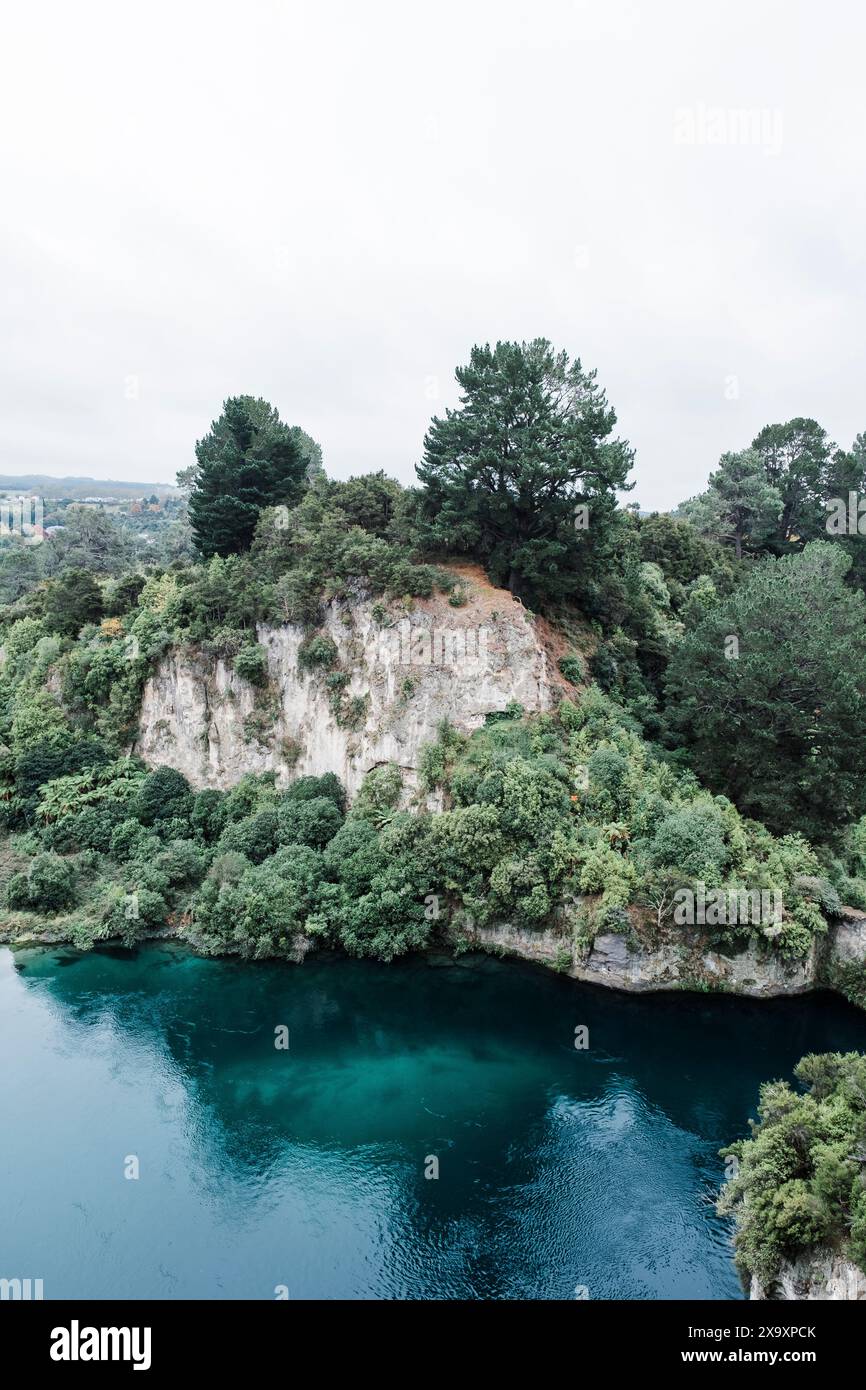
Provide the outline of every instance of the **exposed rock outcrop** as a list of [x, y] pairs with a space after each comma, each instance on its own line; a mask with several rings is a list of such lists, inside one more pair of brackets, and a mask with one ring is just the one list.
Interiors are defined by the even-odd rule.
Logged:
[[786, 961], [756, 934], [740, 952], [723, 951], [711, 945], [707, 936], [695, 929], [679, 928], [676, 935], [663, 935], [651, 946], [625, 934], [608, 932], [597, 935], [586, 955], [575, 947], [568, 923], [541, 931], [517, 928], [504, 924], [475, 927], [471, 936], [478, 945], [556, 967], [573, 978], [630, 992], [655, 991], [676, 988], [719, 989], [754, 997], [770, 997], [804, 992], [823, 985], [827, 970], [836, 964], [866, 962], [866, 914], [845, 908], [846, 917], [829, 927], [826, 937], [815, 940], [808, 955], [800, 961]]
[[443, 718], [467, 733], [482, 725], [487, 715], [517, 701], [528, 713], [551, 709], [566, 688], [543, 642], [543, 630], [508, 593], [477, 581], [468, 586], [468, 603], [455, 609], [442, 596], [414, 602], [410, 611], [383, 607], [362, 597], [328, 606], [323, 633], [333, 641], [337, 654], [335, 668], [349, 678], [341, 694], [344, 710], [355, 700], [352, 720], [342, 717], [323, 674], [301, 672], [297, 658], [305, 633], [292, 625], [258, 628], [258, 640], [267, 651], [269, 688], [262, 692], [237, 675], [229, 662], [175, 650], [164, 658], [144, 689], [136, 751], [146, 762], [168, 764], [183, 773], [195, 788], [232, 786], [245, 774], [276, 770], [280, 784], [300, 775], [335, 772], [353, 797], [370, 768], [389, 761], [401, 767], [407, 787], [415, 785], [421, 746], [433, 740]]
[[830, 958], [834, 965], [860, 964], [866, 957], [866, 912], [848, 907], [841, 908], [844, 917], [835, 925], [832, 936], [832, 949]]
[[756, 1276], [752, 1276], [750, 1284], [750, 1299], [755, 1300], [857, 1301], [866, 1299], [866, 1274], [849, 1260], [829, 1249], [819, 1247], [802, 1254], [794, 1260], [784, 1262], [776, 1279], [765, 1286]]
[[[389, 761], [400, 766], [407, 791], [417, 786], [421, 748], [435, 739], [442, 719], [467, 733], [483, 724], [487, 716], [517, 702], [528, 713], [552, 709], [570, 689], [556, 669], [563, 642], [507, 592], [491, 587], [477, 567], [464, 567], [461, 579], [468, 601], [456, 609], [441, 595], [404, 607], [375, 602], [360, 592], [327, 607], [322, 633], [333, 643], [334, 665], [317, 672], [301, 670], [302, 629], [291, 625], [259, 627], [257, 636], [267, 655], [268, 685], [260, 690], [241, 678], [228, 662], [183, 649], [167, 654], [145, 686], [135, 751], [150, 764], [168, 764], [183, 773], [194, 787], [229, 788], [246, 774], [275, 771], [281, 785], [300, 775], [335, 773], [354, 797], [369, 769]], [[630, 991], [712, 987], [758, 997], [804, 992], [823, 983], [830, 968], [866, 961], [866, 913], [847, 912], [801, 961], [785, 961], [758, 932], [739, 952], [718, 949], [701, 930], [680, 929], [645, 940], [641, 934], [600, 933], [587, 953], [577, 949], [569, 922], [543, 930], [520, 930], [503, 923], [474, 932], [475, 944], [555, 966], [574, 978]], [[336, 695], [328, 676], [346, 678]]]

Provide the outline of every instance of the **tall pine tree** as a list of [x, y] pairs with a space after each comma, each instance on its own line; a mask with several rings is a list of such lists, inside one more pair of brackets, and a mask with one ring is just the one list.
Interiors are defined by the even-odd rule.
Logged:
[[770, 547], [778, 554], [787, 553], [792, 546], [825, 536], [827, 484], [834, 448], [823, 428], [813, 419], [798, 417], [783, 423], [766, 425], [753, 441], [752, 448], [761, 456], [767, 482], [778, 490], [782, 499], [781, 515], [770, 539]]
[[[866, 726], [862, 714], [866, 697], [866, 598], [845, 584], [849, 559], [835, 541], [809, 543], [802, 552], [758, 563], [734, 592], [712, 608], [675, 648], [665, 679], [666, 701], [672, 728], [685, 740], [695, 772], [715, 791], [729, 795], [744, 814], [761, 820], [778, 833], [799, 831], [820, 841], [866, 812]], [[739, 642], [732, 654], [731, 636]]]
[[605, 534], [616, 505], [616, 489], [625, 489], [633, 455], [626, 443], [611, 438], [617, 417], [589, 371], [541, 338], [528, 343], [502, 342], [472, 349], [469, 364], [455, 371], [462, 393], [459, 408], [433, 420], [425, 441], [424, 461], [416, 469], [424, 488], [421, 513], [427, 522], [427, 542], [444, 550], [463, 550], [477, 555], [494, 581], [541, 604], [575, 592]]
[[733, 542], [737, 558], [741, 560], [745, 548], [757, 550], [770, 539], [782, 511], [782, 498], [778, 489], [767, 482], [761, 457], [754, 449], [726, 454], [721, 457], [718, 470], [709, 476], [707, 491], [681, 505], [680, 511], [700, 533], [714, 538]]
[[278, 505], [295, 506], [305, 489], [308, 459], [293, 428], [282, 422], [276, 409], [260, 398], [240, 396], [226, 399], [222, 415], [213, 424], [209, 433], [196, 444], [196, 464], [189, 500], [189, 513], [195, 546], [203, 557], [224, 556], [248, 549], [259, 514], [266, 507]]

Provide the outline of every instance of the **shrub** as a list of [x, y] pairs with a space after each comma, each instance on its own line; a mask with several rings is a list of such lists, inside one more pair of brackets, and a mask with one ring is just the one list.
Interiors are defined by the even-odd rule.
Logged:
[[318, 634], [305, 639], [301, 644], [298, 651], [298, 666], [301, 671], [309, 671], [325, 669], [329, 669], [335, 666], [338, 659], [338, 650], [333, 640], [328, 635]]
[[168, 906], [165, 899], [161, 893], [144, 887], [137, 890], [131, 895], [132, 901], [129, 905], [129, 912], [124, 911], [124, 920], [135, 922], [139, 928], [158, 928], [165, 924], [168, 914]]
[[[866, 726], [862, 718], [862, 692], [866, 685], [866, 596], [845, 581], [852, 560], [838, 544], [826, 541], [809, 543], [801, 552], [762, 562], [676, 646], [664, 681], [671, 718], [688, 746], [695, 768], [714, 790], [724, 790], [745, 814], [759, 818], [777, 833], [795, 827], [824, 841], [866, 810], [866, 784], [860, 772], [866, 758]], [[739, 633], [741, 646], [738, 660], [726, 660], [726, 637]]]
[[227, 813], [225, 794], [218, 790], [206, 789], [195, 794], [190, 815], [190, 824], [195, 834], [206, 843], [215, 843], [225, 826]]
[[45, 596], [44, 619], [47, 628], [62, 635], [74, 637], [85, 624], [98, 622], [103, 612], [101, 590], [92, 575], [85, 569], [71, 568], [62, 572], [57, 579], [48, 585]]
[[321, 621], [322, 611], [320, 585], [316, 576], [300, 571], [292, 571], [281, 576], [275, 587], [275, 601], [279, 615], [284, 622], [305, 626], [314, 626]]
[[389, 818], [390, 814], [398, 804], [402, 791], [402, 777], [399, 769], [393, 762], [373, 768], [366, 776], [352, 808], [352, 815], [370, 820], [375, 825], [383, 825]]
[[73, 853], [81, 847], [77, 832], [77, 817], [70, 816], [52, 825], [46, 826], [42, 832], [41, 841], [42, 848], [64, 855]]
[[319, 796], [307, 799], [283, 802], [278, 814], [278, 837], [281, 844], [296, 843], [322, 849], [334, 836], [342, 823], [342, 814], [334, 800], [326, 796]]
[[747, 1273], [756, 1273], [765, 1285], [771, 1285], [783, 1262], [818, 1244], [830, 1243], [866, 1268], [866, 1206], [858, 1159], [866, 1140], [866, 1055], [838, 1054], [807, 1055], [794, 1071], [808, 1091], [798, 1095], [785, 1081], [769, 1082], [760, 1089], [759, 1120], [750, 1138], [739, 1140], [722, 1151], [722, 1156], [738, 1160], [738, 1173], [723, 1188], [718, 1210], [735, 1215], [735, 1251], [738, 1264]]
[[195, 912], [196, 932], [205, 948], [212, 951], [235, 950], [246, 956], [292, 956], [296, 948], [296, 937], [315, 910], [321, 874], [321, 857], [311, 848], [294, 845], [283, 849], [259, 866], [252, 866], [235, 882], [218, 883], [215, 878], [209, 879], [199, 897]]
[[109, 843], [109, 853], [116, 859], [125, 860], [134, 857], [138, 848], [148, 837], [148, 833], [136, 819], [128, 818], [116, 825], [112, 831]]
[[251, 866], [251, 861], [244, 855], [237, 851], [230, 850], [215, 857], [208, 871], [208, 878], [214, 880], [218, 885], [236, 883]]
[[71, 865], [64, 859], [51, 852], [36, 856], [30, 870], [28, 891], [31, 906], [37, 911], [44, 913], [50, 913], [67, 908], [72, 904], [74, 897], [74, 873]]
[[485, 722], [487, 725], [494, 724], [498, 722], [519, 720], [523, 719], [525, 712], [524, 708], [518, 701], [511, 701], [506, 706], [504, 710], [498, 711], [491, 711], [485, 717]]
[[656, 831], [650, 846], [650, 859], [654, 866], [679, 869], [686, 877], [710, 883], [717, 883], [726, 863], [727, 855], [720, 819], [710, 806], [694, 806], [675, 811], [663, 820]]
[[123, 806], [117, 805], [112, 810], [107, 807], [87, 807], [72, 819], [71, 829], [76, 843], [81, 849], [94, 849], [106, 854], [109, 850], [113, 831], [123, 813]]
[[197, 883], [203, 876], [207, 867], [207, 854], [190, 839], [173, 839], [157, 859], [157, 869], [165, 875], [170, 885]]
[[585, 667], [581, 657], [574, 653], [570, 653], [560, 659], [558, 666], [560, 672], [573, 686], [581, 685], [586, 679]]
[[267, 651], [259, 644], [244, 646], [239, 650], [234, 658], [233, 663], [236, 674], [254, 686], [261, 687], [267, 685], [268, 673]]
[[110, 582], [106, 587], [104, 595], [104, 612], [110, 617], [121, 617], [135, 608], [146, 583], [144, 575], [134, 574], [129, 574], [118, 580]]
[[228, 825], [220, 838], [218, 851], [222, 854], [231, 850], [242, 854], [254, 864], [260, 864], [275, 851], [277, 843], [278, 819], [276, 811], [272, 808], [264, 808], [257, 813]]
[[169, 766], [160, 766], [147, 776], [138, 794], [136, 805], [136, 814], [143, 825], [152, 825], [159, 820], [166, 820], [176, 817], [183, 819], [188, 817], [192, 806], [192, 793], [190, 785], [182, 774]]
[[308, 801], [315, 798], [326, 797], [332, 801], [341, 812], [345, 811], [346, 802], [345, 791], [338, 777], [333, 773], [326, 773], [320, 776], [304, 776], [297, 779], [290, 784], [284, 795], [284, 802]]
[[27, 910], [30, 906], [29, 878], [26, 872], [17, 872], [9, 878], [6, 889], [6, 898], [7, 906], [13, 910]]
[[221, 811], [227, 824], [240, 820], [267, 806], [274, 807], [277, 800], [277, 794], [275, 788], [275, 773], [259, 776], [247, 774], [224, 795]]
[[304, 752], [304, 746], [300, 740], [290, 735], [282, 738], [280, 742], [280, 753], [282, 761], [288, 769], [294, 769]]
[[166, 843], [172, 840], [185, 839], [189, 836], [190, 826], [188, 817], [174, 816], [167, 819], [156, 821], [152, 828], [154, 834], [159, 836], [162, 841]]
[[588, 762], [589, 792], [589, 804], [603, 819], [612, 819], [625, 813], [629, 804], [629, 776], [630, 766], [628, 757], [612, 744], [603, 744], [594, 750]]

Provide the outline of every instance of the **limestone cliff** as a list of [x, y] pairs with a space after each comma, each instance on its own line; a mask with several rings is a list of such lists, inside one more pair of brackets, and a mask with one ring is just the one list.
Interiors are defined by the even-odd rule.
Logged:
[[[541, 619], [531, 617], [508, 592], [491, 587], [477, 567], [465, 566], [460, 576], [467, 603], [453, 608], [444, 596], [387, 606], [359, 592], [328, 605], [322, 632], [333, 644], [334, 664], [325, 671], [304, 671], [299, 657], [305, 631], [293, 625], [259, 627], [257, 636], [267, 655], [268, 684], [258, 689], [235, 673], [230, 662], [187, 649], [167, 654], [145, 686], [135, 751], [151, 764], [167, 764], [182, 772], [194, 787], [230, 788], [245, 774], [275, 770], [281, 785], [300, 775], [334, 772], [353, 797], [369, 769], [390, 761], [400, 766], [408, 792], [415, 788], [422, 745], [433, 740], [443, 718], [467, 733], [515, 701], [529, 713], [552, 709], [570, 689], [556, 670], [562, 644]], [[554, 965], [574, 978], [630, 991], [715, 987], [757, 997], [803, 992], [822, 984], [830, 967], [866, 960], [866, 915], [849, 909], [802, 961], [787, 962], [757, 934], [738, 952], [718, 950], [700, 930], [667, 932], [648, 942], [642, 932], [598, 934], [588, 951], [577, 944], [566, 912], [560, 925], [528, 932], [504, 923], [476, 930], [474, 944]], [[340, 676], [337, 698], [327, 676]]]
[[532, 618], [512, 596], [469, 574], [462, 576], [468, 599], [463, 607], [451, 607], [444, 597], [413, 601], [410, 610], [392, 604], [386, 608], [362, 595], [328, 605], [323, 631], [336, 647], [335, 667], [349, 679], [341, 693], [342, 711], [323, 675], [301, 671], [298, 658], [304, 632], [294, 625], [259, 627], [257, 636], [267, 653], [269, 686], [260, 691], [236, 674], [228, 661], [209, 659], [193, 651], [175, 651], [164, 658], [145, 686], [135, 751], [149, 764], [167, 764], [182, 772], [194, 787], [229, 788], [245, 774], [275, 770], [281, 784], [299, 775], [335, 772], [353, 797], [370, 768], [389, 761], [401, 767], [407, 787], [415, 785], [420, 752], [444, 718], [467, 733], [482, 725], [487, 715], [517, 701], [528, 713], [550, 709], [566, 690], [550, 652], [544, 624]]
[[755, 1275], [751, 1280], [749, 1297], [753, 1300], [857, 1301], [866, 1300], [866, 1274], [849, 1260], [829, 1249], [820, 1247], [803, 1253], [795, 1259], [784, 1262], [776, 1279], [765, 1287]]
[[801, 993], [821, 986], [832, 966], [866, 961], [866, 914], [846, 907], [844, 918], [830, 926], [825, 937], [815, 940], [808, 955], [803, 960], [786, 961], [755, 933], [741, 951], [719, 950], [700, 929], [678, 929], [676, 933], [666, 933], [650, 945], [620, 933], [599, 933], [586, 953], [577, 948], [567, 921], [542, 931], [515, 928], [508, 924], [478, 927], [470, 934], [476, 945], [554, 966], [573, 978], [631, 992], [655, 991], [678, 988], [726, 990], [754, 998]]

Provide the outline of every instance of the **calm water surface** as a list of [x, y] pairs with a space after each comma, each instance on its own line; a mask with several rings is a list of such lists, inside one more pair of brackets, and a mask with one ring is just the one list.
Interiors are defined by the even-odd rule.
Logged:
[[[136, 950], [0, 952], [0, 1277], [43, 1278], [46, 1298], [272, 1298], [282, 1284], [293, 1298], [573, 1298], [579, 1285], [593, 1298], [742, 1298], [731, 1259], [729, 1226], [715, 1217], [712, 1198], [724, 1173], [718, 1147], [746, 1130], [761, 1081], [784, 1076], [807, 1051], [866, 1049], [866, 1016], [830, 995], [758, 1003], [722, 996], [622, 996], [491, 957], [378, 965], [341, 959], [291, 966], [201, 960], [179, 948], [152, 944]], [[576, 1026], [589, 1027], [589, 1051], [574, 1048]], [[424, 1178], [429, 1155], [439, 1158], [439, 1180]], [[289, 1051], [273, 1046], [280, 1025], [289, 1029]], [[128, 1156], [138, 1158], [139, 1180], [123, 1176]]]

